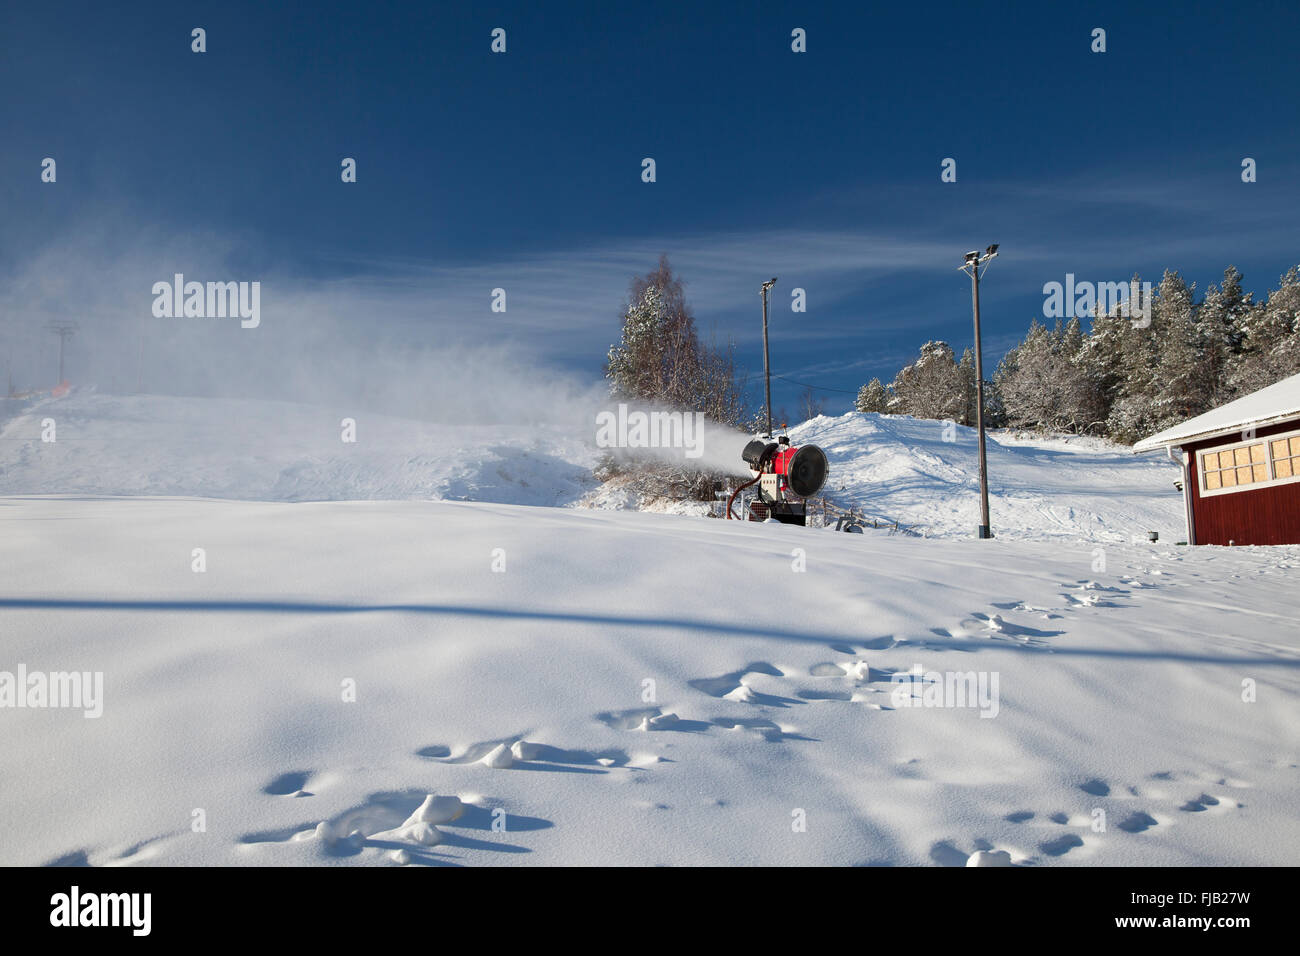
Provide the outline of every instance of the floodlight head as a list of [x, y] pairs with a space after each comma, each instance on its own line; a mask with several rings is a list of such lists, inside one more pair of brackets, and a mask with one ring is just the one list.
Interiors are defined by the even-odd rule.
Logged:
[[986, 255], [993, 256], [997, 254], [998, 244], [992, 244], [988, 246], [986, 251]]
[[966, 254], [965, 259], [966, 263], [972, 263], [977, 261], [979, 257], [978, 251], [971, 251]]

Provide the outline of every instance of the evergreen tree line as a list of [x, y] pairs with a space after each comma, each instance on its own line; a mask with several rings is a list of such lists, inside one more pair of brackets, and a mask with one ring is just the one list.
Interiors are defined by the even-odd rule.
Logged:
[[[1087, 332], [1076, 317], [1048, 328], [1035, 319], [1023, 340], [1005, 355], [985, 389], [985, 424], [1102, 435], [1127, 444], [1300, 372], [1300, 266], [1291, 268], [1261, 302], [1242, 289], [1242, 274], [1230, 265], [1221, 285], [1212, 285], [1198, 302], [1194, 283], [1189, 286], [1177, 272], [1165, 271], [1149, 305], [1149, 321], [1094, 309]], [[970, 425], [975, 423], [975, 376], [973, 354], [968, 348], [958, 360], [948, 343], [932, 340], [921, 347], [919, 359], [902, 369], [888, 386], [875, 378], [861, 388], [854, 406], [860, 411], [909, 415]]]

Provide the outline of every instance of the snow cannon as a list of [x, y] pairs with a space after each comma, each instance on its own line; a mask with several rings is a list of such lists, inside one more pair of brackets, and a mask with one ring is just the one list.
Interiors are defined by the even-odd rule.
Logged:
[[755, 478], [747, 484], [758, 484], [758, 493], [750, 503], [748, 519], [758, 522], [772, 518], [782, 523], [806, 525], [806, 499], [817, 494], [825, 483], [829, 469], [826, 454], [816, 445], [791, 446], [787, 436], [782, 436], [774, 442], [764, 436], [750, 441], [741, 453]]

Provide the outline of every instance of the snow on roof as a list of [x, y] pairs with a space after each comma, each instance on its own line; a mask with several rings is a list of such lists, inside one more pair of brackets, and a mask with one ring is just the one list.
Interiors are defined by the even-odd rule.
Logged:
[[1229, 433], [1254, 426], [1260, 426], [1300, 416], [1300, 373], [1240, 398], [1137, 442], [1133, 447], [1135, 454], [1163, 447], [1186, 444], [1193, 441]]

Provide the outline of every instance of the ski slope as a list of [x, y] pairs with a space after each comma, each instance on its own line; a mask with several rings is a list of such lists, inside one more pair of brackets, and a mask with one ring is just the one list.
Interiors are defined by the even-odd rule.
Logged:
[[[161, 396], [116, 396], [76, 390], [66, 398], [21, 406], [0, 422], [0, 494], [173, 495], [277, 501], [411, 499], [475, 500], [534, 505], [570, 504], [596, 484], [591, 475], [596, 453], [571, 430], [548, 425], [452, 425], [284, 402]], [[45, 419], [55, 422], [55, 442], [41, 441]], [[355, 441], [343, 441], [345, 418], [355, 423]]]
[[[863, 414], [813, 420], [794, 432], [827, 448], [835, 499], [925, 527], [929, 539], [639, 513], [592, 481], [595, 453], [577, 427], [442, 425], [356, 414], [357, 442], [339, 440], [344, 411], [244, 400], [73, 395], [9, 408], [0, 424], [0, 792], [0, 864], [183, 865], [803, 864], [1252, 865], [1300, 863], [1299, 648], [1294, 592], [1300, 548], [1176, 548], [1182, 517], [1169, 462], [1096, 441], [995, 437], [989, 447], [995, 541], [975, 541], [974, 441], [967, 429], [945, 442], [941, 423]], [[18, 673], [101, 675], [101, 710], [6, 705], [4, 681]], [[58, 425], [55, 443], [39, 440], [46, 418]]]
[[[594, 413], [572, 412], [563, 425], [452, 425], [281, 402], [148, 396], [115, 396], [77, 390], [66, 398], [16, 407], [0, 425], [0, 494], [170, 495], [272, 501], [341, 500], [453, 500], [703, 513], [708, 507], [696, 502], [640, 501], [616, 485], [601, 486], [591, 475], [600, 451], [593, 447]], [[1174, 486], [1181, 470], [1161, 455], [1134, 456], [1128, 447], [1082, 437], [1020, 438], [1009, 432], [993, 432], [988, 443], [992, 527], [999, 537], [1026, 539], [1077, 538], [1124, 542], [1154, 529], [1165, 542], [1186, 538], [1181, 499]], [[974, 429], [899, 416], [850, 413], [836, 418], [819, 417], [792, 430], [794, 443], [813, 441], [825, 448], [832, 467], [826, 491], [834, 501], [939, 537], [969, 537], [979, 522], [978, 469]], [[745, 436], [712, 433], [709, 440], [736, 448], [710, 448], [710, 459], [739, 464]], [[56, 442], [41, 443], [42, 422], [49, 417], [56, 422]], [[356, 421], [356, 442], [343, 443], [341, 421]]]
[[[7, 497], [0, 504], [4, 669], [102, 671], [102, 717], [65, 709], [0, 709], [1, 863], [114, 865], [867, 864], [962, 865], [979, 850], [1020, 865], [1296, 864], [1300, 837], [1300, 778], [1294, 745], [1300, 732], [1300, 638], [1294, 625], [1296, 549], [1203, 549], [1055, 542], [929, 540], [647, 514], [446, 502], [262, 502]], [[953, 673], [997, 678], [996, 706], [904, 706]], [[463, 813], [416, 813], [430, 795], [461, 800]], [[207, 571], [193, 572], [193, 548], [204, 548]], [[1257, 687], [1253, 704], [1241, 699], [1244, 680]]]

